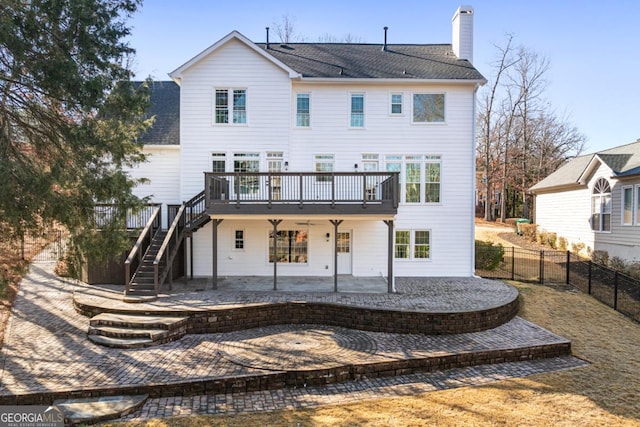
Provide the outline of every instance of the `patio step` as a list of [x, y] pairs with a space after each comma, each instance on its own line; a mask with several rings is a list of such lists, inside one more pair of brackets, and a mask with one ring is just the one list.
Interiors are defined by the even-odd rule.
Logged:
[[170, 317], [135, 315], [128, 315], [108, 313], [103, 313], [91, 318], [88, 330], [88, 338], [94, 343], [108, 347], [123, 348], [134, 348], [152, 346], [167, 343], [183, 337], [186, 333], [187, 317]]

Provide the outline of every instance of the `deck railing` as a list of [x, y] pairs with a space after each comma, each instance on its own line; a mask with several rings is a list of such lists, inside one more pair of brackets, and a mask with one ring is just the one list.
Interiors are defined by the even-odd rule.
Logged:
[[350, 205], [373, 206], [385, 205], [390, 209], [397, 209], [399, 189], [398, 172], [328, 172], [324, 173], [304, 172], [282, 172], [278, 173], [260, 172], [241, 172], [237, 173], [205, 173], [206, 209], [215, 209], [217, 205], [255, 205], [262, 204], [267, 206], [296, 204], [301, 208], [307, 205], [327, 205], [331, 207]]

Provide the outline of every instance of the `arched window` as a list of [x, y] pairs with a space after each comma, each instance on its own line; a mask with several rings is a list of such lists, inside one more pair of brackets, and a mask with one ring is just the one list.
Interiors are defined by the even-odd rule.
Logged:
[[595, 231], [611, 231], [611, 208], [612, 204], [611, 199], [611, 188], [608, 181], [604, 178], [600, 178], [596, 182], [593, 188], [592, 195], [592, 205], [591, 228]]

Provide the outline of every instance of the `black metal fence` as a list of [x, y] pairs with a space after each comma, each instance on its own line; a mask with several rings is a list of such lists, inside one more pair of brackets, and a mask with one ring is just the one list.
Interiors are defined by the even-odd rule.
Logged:
[[[476, 270], [476, 274], [482, 277], [494, 279], [513, 280], [543, 284], [548, 283], [566, 284], [590, 295], [609, 306], [635, 320], [640, 322], [640, 281], [620, 272], [585, 259], [581, 258], [570, 252], [556, 251], [540, 251], [506, 247], [500, 265], [494, 270]], [[497, 247], [490, 250], [501, 250]]]
[[65, 241], [61, 230], [49, 230], [40, 234], [26, 234], [22, 235], [19, 242], [19, 246], [15, 248], [19, 253], [18, 255], [22, 260], [33, 261], [57, 261], [63, 256], [65, 249]]

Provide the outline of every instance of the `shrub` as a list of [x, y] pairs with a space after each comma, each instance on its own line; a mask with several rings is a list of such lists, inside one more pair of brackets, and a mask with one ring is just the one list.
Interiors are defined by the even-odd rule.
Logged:
[[578, 242], [576, 243], [572, 243], [571, 246], [571, 250], [575, 255], [579, 255], [581, 251], [585, 248], [585, 244], [582, 242]]
[[640, 279], [640, 262], [636, 261], [630, 263], [627, 268], [627, 274], [628, 274], [633, 278], [637, 280]]
[[559, 237], [558, 240], [558, 249], [562, 251], [567, 251], [568, 247], [568, 243], [567, 239], [563, 237]]
[[624, 273], [627, 271], [627, 265], [626, 261], [618, 257], [612, 257], [609, 261], [609, 267], [614, 270], [617, 271]]
[[504, 253], [504, 247], [500, 244], [493, 245], [495, 244], [491, 242], [486, 242], [475, 240], [475, 268], [479, 270], [494, 270], [499, 266], [503, 259]]
[[548, 233], [544, 231], [542, 231], [538, 233], [537, 234], [536, 238], [537, 236], [536, 242], [543, 245], [547, 243], [548, 235]]
[[537, 225], [535, 224], [531, 224], [521, 223], [523, 224], [519, 224], [522, 235], [524, 237], [528, 240], [532, 242], [536, 242], [537, 232]]
[[508, 218], [506, 219], [505, 220], [505, 224], [513, 227], [516, 232], [517, 230], [517, 223], [516, 225], [517, 218]]
[[553, 232], [551, 232], [547, 234], [546, 244], [547, 244], [553, 249], [557, 249], [557, 233]]
[[606, 266], [608, 266], [609, 262], [609, 255], [607, 251], [600, 250], [596, 250], [592, 252], [591, 257], [593, 262], [599, 264]]

